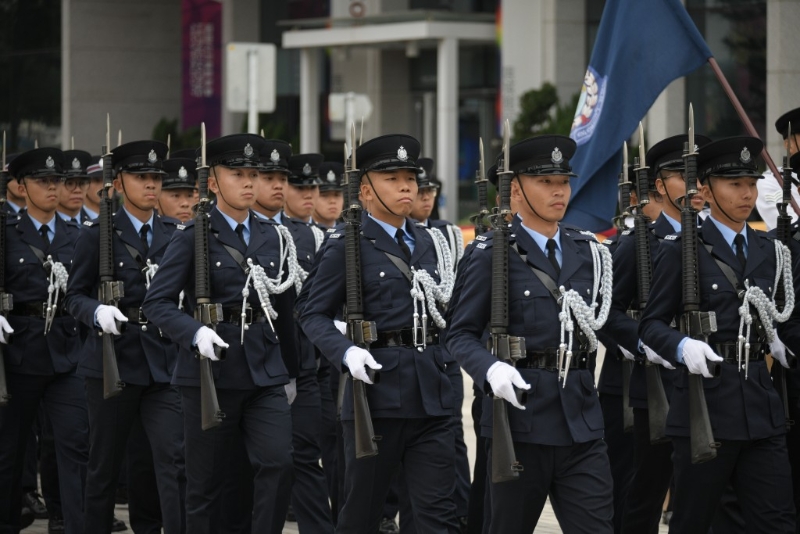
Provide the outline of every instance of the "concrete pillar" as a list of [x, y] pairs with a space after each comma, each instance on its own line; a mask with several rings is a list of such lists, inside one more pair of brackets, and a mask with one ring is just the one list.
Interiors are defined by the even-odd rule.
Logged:
[[[664, 139], [675, 135], [687, 133], [688, 121], [688, 104], [685, 97], [685, 78], [679, 78], [671, 83], [659, 96], [651, 107], [647, 114], [645, 123], [647, 148]], [[696, 132], [702, 134], [705, 132]]]
[[72, 130], [70, 99], [71, 95], [71, 15], [71, 0], [62, 0], [61, 5], [61, 10], [62, 14], [61, 21], [61, 55], [62, 59], [61, 78], [61, 130], [62, 134], [61, 139], [61, 145], [62, 149], [70, 149], [70, 137]]
[[300, 153], [319, 152], [319, 141], [320, 137], [319, 124], [319, 90], [320, 86], [319, 73], [319, 50], [315, 48], [305, 48], [300, 51]]
[[778, 117], [789, 110], [800, 107], [800, 49], [797, 38], [797, 23], [800, 19], [800, 3], [796, 0], [767, 0], [767, 66], [766, 70], [767, 86], [766, 120], [767, 124], [767, 148], [778, 166], [780, 165], [783, 153], [782, 137], [775, 129], [774, 124]]
[[435, 161], [437, 166], [437, 175], [443, 180], [442, 189], [440, 193], [443, 197], [440, 214], [442, 218], [451, 220], [455, 222], [458, 218], [458, 185], [457, 181], [458, 133], [458, 87], [459, 79], [458, 64], [459, 58], [458, 41], [454, 38], [446, 38], [439, 41], [437, 51], [437, 149]]

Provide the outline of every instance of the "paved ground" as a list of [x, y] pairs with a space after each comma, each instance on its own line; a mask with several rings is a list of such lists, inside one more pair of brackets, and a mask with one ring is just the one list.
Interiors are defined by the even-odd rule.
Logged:
[[[470, 454], [471, 466], [474, 459], [475, 445], [471, 413], [472, 393], [472, 382], [468, 375], [464, 374], [465, 380], [464, 389], [466, 396], [463, 407], [463, 418], [465, 433], [465, 437]], [[561, 530], [548, 502], [535, 532], [537, 534], [560, 534]], [[47, 534], [47, 520], [37, 520], [34, 524], [22, 532], [34, 534]], [[117, 517], [128, 523], [128, 511], [127, 506], [118, 506], [116, 510]], [[287, 523], [283, 534], [298, 534], [297, 523]], [[667, 534], [666, 525], [661, 525], [659, 534]], [[598, 371], [601, 367], [601, 360], [597, 366]]]

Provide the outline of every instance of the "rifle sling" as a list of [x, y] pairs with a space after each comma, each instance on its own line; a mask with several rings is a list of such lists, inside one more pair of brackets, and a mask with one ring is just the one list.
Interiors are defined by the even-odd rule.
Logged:
[[[246, 274], [247, 271], [247, 265], [246, 261], [244, 257], [237, 249], [226, 244], [220, 241], [223, 247], [240, 267], [241, 267]], [[210, 229], [214, 236], [219, 240], [218, 236], [218, 232]]]
[[519, 249], [516, 242], [513, 242], [510, 246], [519, 256], [526, 265], [530, 268], [540, 281], [548, 290], [559, 305], [560, 305], [561, 294], [556, 283], [550, 275], [528, 263], [527, 260], [527, 254], [523, 254]]
[[[412, 277], [411, 272], [408, 265], [400, 258], [389, 253], [384, 251], [384, 255], [393, 263], [408, 280], [410, 282], [412, 282]], [[376, 241], [373, 239], [369, 239], [374, 245]]]
[[708, 252], [712, 257], [722, 272], [725, 277], [737, 293], [738, 294], [744, 291], [744, 288], [732, 268], [727, 264], [712, 254], [712, 246], [706, 243], [702, 243]]

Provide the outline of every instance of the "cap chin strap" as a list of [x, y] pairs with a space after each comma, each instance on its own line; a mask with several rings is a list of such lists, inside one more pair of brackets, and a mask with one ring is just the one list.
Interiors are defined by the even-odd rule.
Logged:
[[134, 202], [127, 194], [125, 186], [124, 178], [121, 172], [118, 175], [120, 179], [125, 197], [125, 201], [130, 203], [132, 205], [138, 210], [143, 212], [152, 211], [152, 209], [146, 209], [141, 207]]
[[708, 179], [708, 186], [713, 198], [716, 205], [720, 212], [730, 221], [736, 224], [739, 224], [747, 221], [738, 221], [729, 216], [717, 201], [711, 183], [711, 176]]
[[551, 220], [546, 218], [542, 216], [534, 209], [527, 196], [521, 181], [519, 178], [519, 174], [515, 174], [511, 179], [517, 178], [520, 189], [526, 202], [528, 206], [534, 214], [542, 220], [548, 223], [559, 223], [560, 219]]
[[[215, 169], [216, 165], [215, 165], [210, 168], [215, 171], [214, 172], [214, 176], [217, 183], [218, 191], [217, 195], [218, 194], [227, 205], [234, 209], [232, 205], [228, 203], [223, 194], [221, 185], [218, 179], [217, 180]], [[246, 210], [244, 211], [248, 211], [250, 210]]]
[[364, 175], [367, 179], [376, 197], [382, 205], [388, 212], [396, 217], [405, 218], [402, 216], [397, 214], [388, 207], [381, 198], [378, 194], [375, 188], [367, 171], [365, 171]]
[[[30, 195], [26, 195], [27, 199], [27, 202], [31, 204], [36, 208], [42, 212], [47, 213], [52, 211], [54, 213], [58, 210], [57, 206], [54, 210], [48, 210], [44, 209], [34, 202], [33, 201]], [[27, 184], [26, 186], [26, 191], [27, 189]], [[24, 182], [24, 177], [23, 180]]]

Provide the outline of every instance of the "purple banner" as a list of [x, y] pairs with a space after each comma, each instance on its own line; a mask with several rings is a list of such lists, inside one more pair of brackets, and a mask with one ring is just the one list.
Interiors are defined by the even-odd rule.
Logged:
[[199, 126], [201, 122], [205, 122], [208, 140], [221, 136], [222, 72], [222, 4], [217, 0], [182, 0], [182, 129], [186, 129]]

